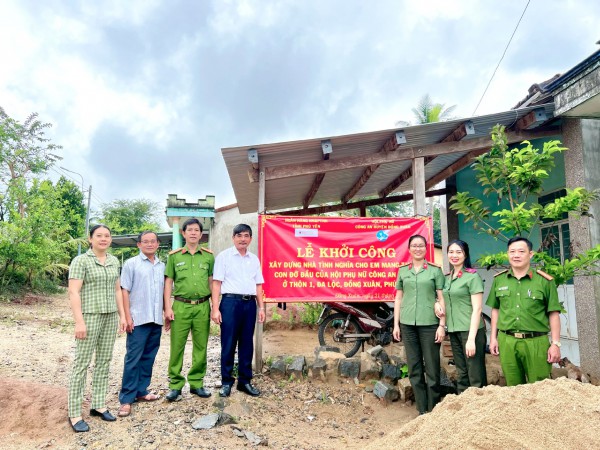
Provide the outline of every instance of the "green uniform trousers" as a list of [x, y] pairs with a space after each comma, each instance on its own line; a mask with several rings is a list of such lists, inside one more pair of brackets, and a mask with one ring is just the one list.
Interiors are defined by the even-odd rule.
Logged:
[[469, 333], [468, 331], [454, 332], [449, 333], [453, 357], [457, 371], [457, 389], [458, 393], [463, 393], [468, 387], [482, 387], [487, 385], [487, 375], [485, 361], [485, 349], [487, 341], [485, 328], [479, 328], [475, 337], [475, 344], [476, 352], [473, 357], [467, 358], [466, 353], [466, 345]]
[[77, 417], [81, 416], [82, 405], [87, 373], [93, 354], [96, 354], [95, 365], [93, 373], [91, 409], [103, 409], [106, 405], [105, 401], [108, 385], [109, 365], [112, 357], [119, 321], [117, 312], [111, 313], [84, 313], [83, 317], [86, 327], [87, 334], [86, 339], [76, 341], [76, 348], [74, 365], [69, 384], [68, 407], [68, 417]]
[[531, 338], [519, 339], [499, 331], [498, 334], [498, 341], [501, 366], [508, 386], [513, 386], [526, 383], [533, 383], [550, 377], [552, 365], [547, 362], [547, 352], [550, 345], [547, 335]]
[[171, 323], [170, 341], [169, 378], [170, 382], [169, 387], [173, 389], [181, 390], [185, 384], [186, 378], [181, 374], [186, 343], [191, 330], [193, 347], [192, 352], [192, 364], [188, 373], [187, 380], [192, 389], [203, 387], [203, 381], [207, 367], [207, 348], [210, 325], [210, 301], [199, 304], [193, 305], [175, 300], [173, 304], [174, 319]]
[[435, 343], [435, 335], [438, 325], [420, 326], [400, 324], [402, 336], [406, 352], [409, 378], [415, 397], [415, 402], [419, 413], [431, 412], [440, 399], [440, 383], [441, 379], [440, 374], [440, 344]]

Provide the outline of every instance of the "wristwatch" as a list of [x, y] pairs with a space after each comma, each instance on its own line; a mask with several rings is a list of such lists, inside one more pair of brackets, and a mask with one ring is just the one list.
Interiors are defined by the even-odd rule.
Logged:
[[559, 341], [553, 341], [552, 340], [551, 345], [555, 345], [560, 348], [561, 346], [561, 342]]

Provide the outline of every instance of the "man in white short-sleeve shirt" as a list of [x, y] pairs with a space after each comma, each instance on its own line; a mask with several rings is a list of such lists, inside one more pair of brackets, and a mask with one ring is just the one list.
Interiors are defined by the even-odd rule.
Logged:
[[263, 293], [262, 286], [264, 282], [259, 261], [256, 255], [250, 252], [248, 248], [252, 240], [252, 228], [245, 224], [238, 224], [233, 231], [233, 240], [234, 246], [220, 253], [216, 258], [213, 274], [211, 319], [221, 326], [221, 367], [222, 387], [219, 393], [221, 397], [229, 396], [235, 379], [233, 372], [236, 347], [238, 351], [238, 372], [237, 389], [251, 396], [260, 396], [260, 391], [251, 383], [252, 377], [253, 337], [258, 307], [258, 320], [262, 323], [265, 319], [265, 312], [263, 306]]

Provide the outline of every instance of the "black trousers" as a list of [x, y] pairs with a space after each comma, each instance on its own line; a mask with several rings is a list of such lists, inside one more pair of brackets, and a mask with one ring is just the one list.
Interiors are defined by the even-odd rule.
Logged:
[[232, 385], [235, 381], [233, 374], [236, 346], [238, 351], [238, 384], [245, 384], [250, 382], [252, 378], [253, 338], [256, 320], [257, 309], [256, 300], [245, 300], [223, 296], [219, 308], [222, 317], [221, 330], [221, 376], [223, 385]]
[[475, 340], [476, 354], [472, 357], [467, 359], [466, 352], [466, 344], [469, 332], [467, 331], [449, 333], [454, 360], [457, 371], [457, 389], [458, 393], [464, 392], [469, 387], [482, 387], [487, 385], [487, 376], [485, 362], [485, 348], [487, 339], [486, 335], [485, 328], [479, 328], [476, 335]]
[[402, 336], [406, 351], [409, 379], [414, 392], [416, 407], [420, 413], [430, 412], [440, 400], [441, 396], [440, 384], [441, 380], [440, 371], [440, 344], [435, 343], [435, 334], [439, 325], [421, 326], [400, 324]]

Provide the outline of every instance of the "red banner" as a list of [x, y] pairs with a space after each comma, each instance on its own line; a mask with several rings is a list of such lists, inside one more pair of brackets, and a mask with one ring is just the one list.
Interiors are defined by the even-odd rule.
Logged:
[[424, 236], [428, 242], [426, 259], [433, 261], [434, 250], [431, 218], [367, 218], [307, 217], [263, 215], [259, 217], [259, 252], [264, 278], [265, 302], [354, 301], [393, 301], [398, 267], [409, 260], [408, 238], [416, 233]]

